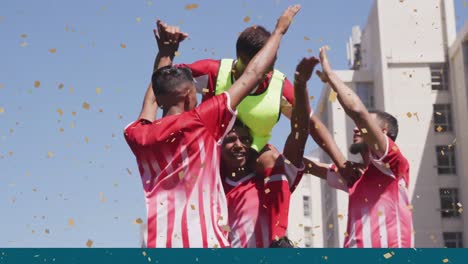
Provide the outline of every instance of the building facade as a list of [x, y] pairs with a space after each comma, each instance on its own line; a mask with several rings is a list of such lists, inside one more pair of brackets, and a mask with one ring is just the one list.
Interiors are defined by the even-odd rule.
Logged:
[[[459, 247], [468, 246], [468, 226], [464, 223], [468, 216], [462, 205], [468, 203], [468, 23], [456, 34], [454, 5], [453, 0], [423, 0], [401, 1], [375, 0], [363, 31], [354, 26], [347, 48], [350, 70], [338, 71], [339, 76], [358, 94], [368, 109], [379, 109], [390, 113], [398, 118], [400, 131], [396, 142], [410, 163], [410, 192], [415, 228], [415, 247]], [[315, 238], [323, 237], [323, 241], [312, 244], [327, 247], [339, 247], [343, 246], [347, 217], [347, 193], [331, 189], [323, 182], [317, 181], [315, 185], [311, 184], [308, 191], [305, 187], [293, 195], [292, 203], [304, 207], [303, 198], [308, 195], [313, 202], [320, 201], [318, 208], [313, 208], [311, 215], [323, 218], [315, 223], [321, 227], [314, 230]], [[358, 157], [349, 154], [347, 148], [351, 144], [354, 125], [344, 112], [329, 87], [324, 87], [316, 113], [332, 133], [342, 152], [351, 160], [359, 161]], [[290, 227], [297, 228], [306, 221], [296, 212], [291, 212]], [[314, 152], [314, 157], [325, 162], [331, 161], [322, 150]], [[290, 230], [290, 237], [294, 242], [299, 239], [297, 230]]]

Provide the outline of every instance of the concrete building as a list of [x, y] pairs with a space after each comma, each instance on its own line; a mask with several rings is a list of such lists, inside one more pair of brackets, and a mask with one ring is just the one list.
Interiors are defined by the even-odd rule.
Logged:
[[[396, 142], [410, 163], [410, 193], [414, 216], [416, 247], [459, 247], [468, 246], [467, 212], [463, 210], [463, 204], [468, 204], [468, 32], [468, 24], [456, 35], [454, 4], [452, 0], [423, 0], [401, 1], [375, 0], [363, 31], [354, 26], [347, 48], [350, 70], [338, 71], [340, 78], [354, 89], [369, 109], [383, 110], [396, 116], [399, 121], [400, 133]], [[331, 189], [322, 182], [309, 185], [310, 189], [295, 193], [292, 202], [292, 208], [298, 204], [304, 208], [303, 197], [308, 195], [313, 202], [320, 201], [320, 208], [313, 208], [311, 215], [323, 218], [313, 224], [322, 227], [314, 230], [315, 238], [323, 237], [323, 241], [314, 243], [326, 247], [342, 247], [347, 219], [347, 193]], [[325, 87], [316, 112], [333, 134], [340, 149], [352, 160], [356, 160], [358, 156], [350, 156], [346, 148], [351, 144], [354, 124], [346, 115], [329, 87]], [[291, 229], [307, 222], [299, 211], [290, 211], [290, 239], [298, 241], [298, 231]], [[314, 156], [325, 163], [331, 161], [320, 149]]]

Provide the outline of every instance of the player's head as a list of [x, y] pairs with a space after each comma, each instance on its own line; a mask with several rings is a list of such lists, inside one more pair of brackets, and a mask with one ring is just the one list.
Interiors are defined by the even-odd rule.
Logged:
[[[396, 118], [390, 114], [386, 112], [378, 110], [371, 110], [369, 112], [373, 118], [377, 121], [384, 134], [385, 134], [395, 142], [397, 137], [399, 128], [398, 127], [398, 122]], [[361, 153], [360, 152], [368, 147], [364, 142], [362, 135], [362, 131], [356, 127], [354, 129], [353, 141], [353, 145], [352, 143], [349, 150], [353, 154]]]
[[153, 91], [156, 96], [158, 105], [164, 109], [165, 108], [176, 105], [183, 105], [185, 111], [191, 110], [197, 105], [196, 90], [192, 74], [189, 68], [181, 67], [166, 66], [155, 71], [152, 76], [152, 83]]
[[224, 165], [233, 168], [240, 168], [246, 166], [248, 160], [250, 155], [250, 148], [253, 140], [250, 134], [248, 127], [244, 125], [241, 121], [237, 120], [236, 121], [231, 131], [228, 132], [222, 143], [221, 160]]
[[[239, 66], [237, 70], [243, 71], [250, 61], [261, 49], [266, 43], [268, 39], [271, 35], [271, 33], [261, 26], [252, 26], [245, 29], [238, 37], [236, 44], [236, 50]], [[271, 68], [269, 71], [273, 69]]]

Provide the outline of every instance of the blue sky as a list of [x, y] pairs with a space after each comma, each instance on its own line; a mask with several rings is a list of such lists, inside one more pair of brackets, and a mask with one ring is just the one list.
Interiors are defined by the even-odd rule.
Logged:
[[[87, 0], [79, 1], [57, 0], [1, 0], [0, 6], [0, 207], [2, 218], [0, 229], [0, 247], [85, 247], [88, 240], [93, 240], [93, 247], [138, 247], [139, 225], [134, 223], [137, 218], [146, 219], [144, 199], [135, 160], [122, 135], [123, 128], [137, 117], [152, 69], [153, 60], [157, 50], [152, 31], [157, 18], [180, 26], [191, 38], [182, 44], [176, 62], [192, 62], [199, 59], [234, 57], [237, 34], [247, 26], [257, 24], [273, 30], [276, 19], [291, 1], [282, 0], [242, 1], [182, 1], [176, 0], [159, 1]], [[343, 0], [311, 1], [295, 1], [303, 7], [283, 41], [276, 66], [291, 78], [297, 63], [301, 57], [317, 53], [319, 47], [326, 44], [332, 48], [329, 55], [333, 66], [338, 69], [347, 69], [345, 44], [354, 25], [364, 25], [373, 0], [347, 1]], [[289, 131], [289, 124], [283, 117], [273, 132], [272, 143], [281, 148]], [[467, 17], [466, 1], [455, 0], [458, 29]], [[309, 84], [309, 93], [318, 99], [322, 86], [315, 77]], [[184, 7], [189, 4], [198, 4], [197, 8], [188, 10]], [[309, 140], [308, 151], [315, 145]], [[243, 22], [248, 15], [250, 22]]]

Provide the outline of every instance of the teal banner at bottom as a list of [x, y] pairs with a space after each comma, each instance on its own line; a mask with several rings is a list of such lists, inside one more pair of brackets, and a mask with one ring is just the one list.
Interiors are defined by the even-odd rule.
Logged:
[[388, 263], [403, 264], [407, 263], [436, 264], [468, 264], [468, 249], [435, 249], [431, 248], [411, 249], [133, 249], [111, 248], [73, 249], [56, 248], [39, 249], [31, 248], [26, 249], [12, 248], [0, 249], [0, 264], [27, 263], [31, 264], [38, 263], [58, 264], [64, 263], [68, 264], [81, 263], [110, 263], [114, 264], [125, 263], [155, 263], [159, 264], [172, 263], [216, 263], [220, 264], [231, 263], [245, 264], [250, 263], [269, 264], [306, 263], [310, 264], [317, 263], [323, 264], [364, 263]]

